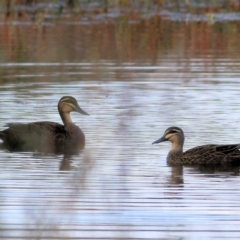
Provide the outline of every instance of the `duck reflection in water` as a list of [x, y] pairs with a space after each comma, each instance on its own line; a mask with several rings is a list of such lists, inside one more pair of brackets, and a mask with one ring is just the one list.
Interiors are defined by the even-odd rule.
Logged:
[[196, 174], [198, 175], [200, 174], [206, 177], [212, 178], [217, 177], [225, 177], [239, 176], [240, 168], [240, 166], [228, 165], [203, 165], [187, 166], [177, 165], [175, 166], [169, 166], [171, 170], [171, 173], [169, 179], [170, 186], [180, 185], [182, 188], [184, 185], [184, 172], [187, 172], [187, 175], [191, 174], [192, 175]]
[[11, 123], [7, 124], [8, 128], [0, 132], [0, 138], [3, 142], [2, 144], [2, 148], [6, 148], [10, 151], [38, 151], [48, 153], [56, 153], [75, 154], [84, 149], [85, 143], [85, 136], [82, 130], [71, 121], [70, 112], [77, 112], [85, 115], [89, 115], [85, 111], [81, 109], [75, 98], [70, 96], [64, 96], [59, 100], [58, 105], [58, 110], [64, 125], [58, 123], [46, 121], [26, 123]]

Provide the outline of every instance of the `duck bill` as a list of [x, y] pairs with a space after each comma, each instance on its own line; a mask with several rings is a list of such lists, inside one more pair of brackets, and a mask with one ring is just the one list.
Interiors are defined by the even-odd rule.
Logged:
[[155, 144], [160, 143], [166, 141], [166, 140], [165, 136], [162, 136], [161, 138], [153, 142], [152, 144]]
[[79, 105], [76, 110], [78, 112], [84, 115], [90, 115], [82, 109], [81, 109]]

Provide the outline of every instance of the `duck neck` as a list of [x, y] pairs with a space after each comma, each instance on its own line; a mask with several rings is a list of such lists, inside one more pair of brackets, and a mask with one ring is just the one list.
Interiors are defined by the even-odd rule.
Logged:
[[174, 153], [182, 153], [183, 151], [183, 144], [184, 143], [180, 142], [176, 141], [178, 142], [173, 142], [172, 145], [171, 152]]
[[68, 112], [62, 112], [60, 111], [59, 113], [63, 122], [65, 126], [72, 123], [71, 116], [70, 118], [70, 113]]
[[181, 157], [183, 153], [183, 144], [178, 142], [174, 142], [173, 144], [172, 142], [172, 147], [168, 154], [167, 159], [168, 164], [174, 164], [172, 165], [177, 164], [181, 164]]

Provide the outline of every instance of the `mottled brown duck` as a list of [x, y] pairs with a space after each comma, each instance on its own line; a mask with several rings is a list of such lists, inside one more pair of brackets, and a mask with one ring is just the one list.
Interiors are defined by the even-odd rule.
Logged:
[[38, 150], [46, 152], [70, 152], [83, 149], [85, 145], [85, 136], [82, 130], [76, 125], [72, 121], [70, 116], [70, 112], [77, 112], [85, 115], [89, 115], [85, 111], [81, 109], [77, 102], [75, 98], [70, 96], [64, 96], [59, 100], [58, 105], [58, 110], [61, 118], [63, 122], [63, 125], [58, 123], [46, 121], [26, 123], [10, 123], [6, 125], [8, 128], [0, 132], [0, 138], [3, 142], [3, 145], [10, 150], [23, 151], [34, 150]]
[[184, 138], [184, 133], [182, 129], [178, 127], [170, 127], [166, 129], [162, 137], [151, 144], [162, 143], [160, 142], [169, 141], [172, 143], [172, 147], [167, 156], [167, 163], [170, 165], [220, 165], [229, 164], [240, 165], [240, 144], [222, 145], [210, 144], [208, 145], [198, 146], [183, 152]]

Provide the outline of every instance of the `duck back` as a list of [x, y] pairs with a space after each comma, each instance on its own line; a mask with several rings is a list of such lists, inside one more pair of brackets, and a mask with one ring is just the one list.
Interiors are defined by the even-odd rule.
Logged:
[[85, 137], [81, 129], [72, 123], [66, 126], [53, 122], [43, 121], [45, 122], [21, 123], [11, 123], [7, 124], [8, 128], [0, 132], [0, 139], [2, 139], [4, 144], [8, 149], [13, 150], [20, 150], [24, 151], [33, 150], [37, 150], [49, 152], [58, 152], [70, 150], [74, 148], [80, 149], [84, 148], [85, 142]]

